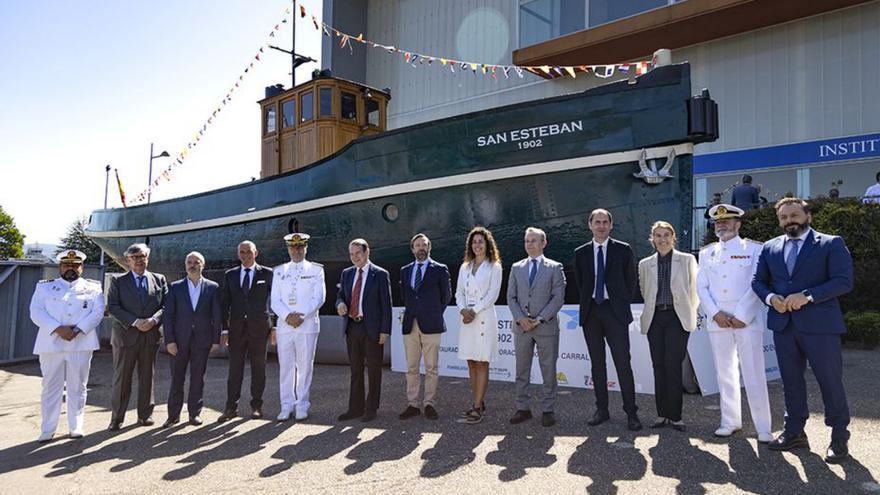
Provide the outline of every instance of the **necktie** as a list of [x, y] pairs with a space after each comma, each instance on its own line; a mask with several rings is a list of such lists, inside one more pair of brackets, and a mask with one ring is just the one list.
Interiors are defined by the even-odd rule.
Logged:
[[249, 295], [250, 285], [250, 274], [251, 268], [244, 268], [245, 273], [244, 278], [242, 284], [242, 291], [246, 297]]
[[605, 260], [603, 250], [603, 245], [598, 247], [597, 259], [596, 282], [594, 297], [597, 304], [602, 304], [605, 299], [605, 292], [604, 288], [605, 284]]
[[529, 274], [528, 279], [529, 283], [529, 287], [531, 287], [536, 277], [537, 269], [537, 259], [532, 259], [531, 261], [531, 265]]
[[413, 287], [414, 291], [418, 291], [422, 282], [422, 268], [423, 264], [418, 262], [416, 269], [414, 282]]
[[142, 304], [145, 304], [147, 299], [148, 294], [146, 282], [146, 276], [138, 276], [138, 290], [140, 299]]
[[362, 269], [358, 268], [356, 277], [357, 277], [352, 293], [351, 302], [351, 307], [349, 313], [352, 318], [357, 318], [361, 317], [359, 305], [362, 288]]
[[798, 247], [801, 240], [799, 239], [789, 239], [788, 242], [791, 243], [791, 248], [786, 259], [786, 264], [789, 275], [793, 273], [795, 266], [798, 254]]

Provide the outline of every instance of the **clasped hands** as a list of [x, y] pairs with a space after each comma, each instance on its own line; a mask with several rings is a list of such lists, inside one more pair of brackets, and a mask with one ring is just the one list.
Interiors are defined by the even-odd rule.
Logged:
[[462, 322], [465, 324], [469, 324], [474, 321], [476, 317], [476, 313], [473, 309], [469, 308], [465, 308], [460, 311], [462, 318]]
[[141, 332], [146, 332], [151, 330], [155, 325], [155, 321], [151, 318], [142, 319], [138, 318], [131, 324]]
[[525, 331], [528, 332], [533, 330], [541, 323], [537, 319], [525, 316], [517, 320], [517, 325]]
[[723, 311], [720, 311], [714, 315], [713, 319], [720, 328], [729, 328], [738, 329], [745, 328], [746, 324], [732, 315]]
[[66, 341], [71, 341], [77, 336], [79, 332], [74, 331], [72, 326], [58, 326], [53, 332]]
[[285, 319], [286, 323], [294, 328], [298, 328], [302, 324], [304, 320], [304, 316], [302, 313], [292, 312]]
[[791, 312], [799, 310], [809, 302], [807, 296], [800, 292], [796, 292], [787, 296], [784, 298], [780, 295], [774, 295], [770, 300], [772, 307], [779, 313]]

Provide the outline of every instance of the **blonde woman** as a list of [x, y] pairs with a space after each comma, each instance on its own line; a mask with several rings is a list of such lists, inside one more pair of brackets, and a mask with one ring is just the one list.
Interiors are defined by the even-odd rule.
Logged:
[[483, 227], [474, 227], [468, 234], [463, 262], [459, 273], [456, 291], [456, 302], [462, 319], [459, 332], [458, 357], [468, 363], [470, 382], [473, 394], [473, 406], [462, 414], [465, 423], [474, 424], [481, 422], [485, 413], [484, 399], [488, 385], [489, 373], [489, 363], [498, 353], [497, 315], [494, 306], [500, 294], [502, 271], [500, 255], [495, 241], [490, 231]]
[[679, 431], [685, 431], [685, 424], [682, 419], [682, 363], [686, 354], [689, 335], [697, 327], [697, 308], [699, 304], [696, 287], [698, 266], [693, 255], [675, 250], [676, 236], [674, 227], [666, 221], [657, 221], [652, 226], [650, 239], [656, 251], [653, 255], [641, 260], [638, 267], [641, 293], [645, 302], [641, 320], [641, 332], [647, 334], [654, 373], [657, 419], [651, 427], [656, 428], [670, 426]]

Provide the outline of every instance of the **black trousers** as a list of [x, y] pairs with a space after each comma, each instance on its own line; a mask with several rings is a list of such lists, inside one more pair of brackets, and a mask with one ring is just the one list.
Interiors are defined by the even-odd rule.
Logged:
[[227, 395], [226, 410], [237, 410], [238, 403], [241, 397], [241, 390], [244, 377], [244, 371], [246, 359], [250, 361], [251, 377], [250, 389], [251, 395], [250, 405], [252, 409], [262, 408], [266, 379], [266, 368], [268, 336], [260, 338], [249, 337], [246, 324], [241, 330], [241, 335], [229, 336], [229, 368], [227, 384]]
[[631, 367], [630, 346], [628, 330], [628, 324], [621, 323], [616, 317], [609, 302], [599, 305], [592, 301], [591, 307], [586, 326], [583, 330], [591, 362], [591, 369], [597, 409], [608, 411], [608, 386], [605, 342], [607, 341], [617, 373], [623, 400], [623, 408], [627, 415], [635, 415], [638, 409], [635, 399], [635, 390], [634, 379]]
[[658, 417], [666, 418], [673, 421], [681, 421], [683, 392], [682, 377], [682, 363], [687, 352], [689, 333], [684, 330], [674, 310], [655, 311], [647, 335], [653, 368], [655, 387], [655, 398]]
[[139, 333], [135, 344], [127, 347], [113, 347], [113, 387], [111, 399], [112, 421], [117, 422], [123, 422], [130, 400], [132, 389], [133, 370], [137, 369], [138, 381], [137, 412], [139, 420], [151, 417], [155, 405], [153, 377], [158, 343], [153, 337], [143, 333]]
[[190, 418], [200, 415], [203, 405], [204, 376], [210, 352], [210, 347], [204, 348], [197, 347], [191, 343], [178, 343], [178, 354], [170, 357], [170, 365], [172, 378], [169, 390], [168, 405], [168, 418], [178, 420], [183, 406], [184, 392], [184, 387], [187, 371], [189, 367], [189, 390], [187, 398], [188, 414]]
[[[349, 319], [347, 329], [347, 347], [350, 363], [351, 374], [350, 385], [349, 412], [360, 413], [367, 411], [376, 413], [380, 402], [383, 354], [383, 345], [380, 345], [369, 336], [363, 322], [356, 322]], [[365, 361], [369, 383], [369, 389], [365, 400], [364, 366]]]

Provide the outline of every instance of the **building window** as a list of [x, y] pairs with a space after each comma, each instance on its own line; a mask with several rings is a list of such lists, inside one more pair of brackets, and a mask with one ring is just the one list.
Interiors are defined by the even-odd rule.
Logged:
[[367, 124], [374, 126], [379, 126], [380, 122], [379, 121], [379, 103], [376, 99], [369, 98], [365, 100], [367, 116]]
[[270, 134], [276, 132], [276, 110], [274, 104], [266, 108], [265, 113], [265, 123], [264, 127], [265, 131], [265, 134]]
[[585, 14], [586, 0], [525, 0], [520, 3], [519, 36], [520, 46], [527, 46], [543, 42], [566, 34], [585, 29]]
[[355, 94], [350, 93], [343, 91], [341, 94], [341, 118], [348, 120], [357, 120], [357, 98]]
[[296, 115], [295, 106], [296, 100], [292, 98], [283, 102], [282, 103], [282, 128], [287, 128], [295, 126], [296, 122]]
[[674, 3], [667, 0], [589, 0], [589, 26], [593, 27], [615, 21], [620, 19], [638, 14]]
[[865, 194], [868, 187], [876, 183], [875, 176], [880, 170], [880, 160], [871, 160], [854, 163], [839, 163], [828, 165], [810, 167], [809, 197], [813, 198], [824, 197], [860, 197]]
[[319, 117], [332, 117], [332, 88], [320, 88], [319, 93]]
[[722, 196], [722, 203], [731, 203], [731, 195], [733, 188], [740, 184], [743, 176], [747, 174], [753, 178], [752, 185], [758, 188], [761, 206], [772, 205], [787, 194], [797, 194], [798, 182], [798, 168], [788, 168], [779, 170], [760, 170], [721, 175], [717, 175], [706, 177], [706, 194], [710, 201], [713, 193], [720, 192]]
[[301, 97], [301, 122], [305, 122], [314, 119], [314, 101], [313, 93], [310, 91], [305, 93]]

